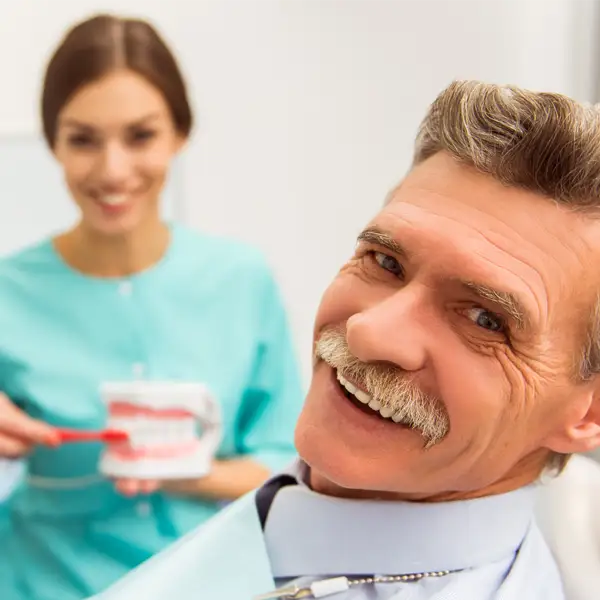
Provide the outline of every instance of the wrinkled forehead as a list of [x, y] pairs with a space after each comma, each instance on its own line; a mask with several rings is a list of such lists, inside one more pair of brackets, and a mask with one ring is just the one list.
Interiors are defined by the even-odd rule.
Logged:
[[430, 269], [432, 277], [479, 281], [493, 288], [499, 288], [519, 297], [538, 323], [549, 322], [554, 309], [566, 302], [576, 303], [579, 310], [590, 310], [600, 288], [600, 219], [579, 213], [529, 191], [507, 187], [492, 178], [460, 165], [444, 154], [439, 154], [417, 166], [389, 196], [386, 203], [370, 225], [386, 233], [400, 244], [408, 259]]

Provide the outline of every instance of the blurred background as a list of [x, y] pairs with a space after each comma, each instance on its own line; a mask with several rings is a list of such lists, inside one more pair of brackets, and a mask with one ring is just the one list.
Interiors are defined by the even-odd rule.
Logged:
[[306, 379], [309, 373], [312, 320], [321, 293], [354, 246], [354, 238], [410, 164], [413, 137], [428, 103], [454, 78], [475, 78], [559, 92], [593, 102], [598, 99], [600, 68], [595, 40], [600, 16], [596, 0], [213, 0], [23, 0], [3, 4], [0, 10], [0, 69], [3, 81], [0, 102], [0, 253], [4, 254], [67, 226], [76, 217], [55, 165], [41, 141], [38, 101], [43, 72], [49, 53], [69, 25], [93, 12], [114, 11], [152, 19], [181, 60], [198, 117], [196, 132], [171, 181], [168, 193], [168, 214], [194, 227], [251, 241], [266, 252], [284, 291]]

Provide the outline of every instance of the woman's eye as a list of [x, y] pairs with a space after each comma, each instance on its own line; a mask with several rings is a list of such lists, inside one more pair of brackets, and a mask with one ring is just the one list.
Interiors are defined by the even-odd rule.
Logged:
[[94, 143], [94, 139], [88, 135], [80, 134], [82, 135], [75, 135], [71, 136], [68, 140], [70, 145], [77, 147], [83, 147], [92, 145]]
[[130, 137], [131, 142], [137, 144], [141, 144], [153, 138], [156, 132], [149, 130], [139, 130], [131, 132]]
[[374, 252], [373, 255], [375, 259], [379, 266], [389, 272], [397, 276], [402, 276], [404, 271], [402, 266], [397, 259], [392, 256], [379, 252]]
[[502, 332], [506, 330], [506, 322], [498, 315], [482, 308], [471, 308], [466, 313], [467, 317], [471, 320], [478, 326], [492, 332]]

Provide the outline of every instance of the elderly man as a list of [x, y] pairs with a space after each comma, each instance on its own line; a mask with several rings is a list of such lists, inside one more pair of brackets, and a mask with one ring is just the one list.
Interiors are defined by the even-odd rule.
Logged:
[[300, 459], [293, 467], [121, 581], [100, 599], [250, 600], [260, 598], [317, 598], [391, 600], [561, 600], [564, 596], [558, 571], [532, 516], [536, 484], [543, 472], [559, 472], [570, 454], [600, 447], [600, 113], [564, 97], [472, 82], [458, 82], [443, 91], [430, 108], [417, 136], [413, 167], [359, 237], [355, 252], [325, 293], [315, 321], [313, 380], [295, 433]]

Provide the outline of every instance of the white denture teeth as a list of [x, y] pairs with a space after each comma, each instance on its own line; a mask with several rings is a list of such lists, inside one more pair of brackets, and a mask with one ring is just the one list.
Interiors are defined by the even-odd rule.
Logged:
[[129, 436], [129, 443], [132, 448], [140, 449], [179, 444], [193, 441], [197, 438], [194, 418], [175, 420], [160, 420], [153, 418], [138, 417], [140, 418], [116, 418], [111, 421], [111, 428], [125, 431]]
[[337, 371], [336, 372], [337, 378], [340, 384], [357, 400], [379, 414], [382, 418], [391, 420], [397, 423], [401, 423], [403, 420], [405, 415], [400, 412], [385, 406], [382, 406], [381, 402], [372, 398], [369, 394], [358, 388], [353, 384], [347, 380]]

